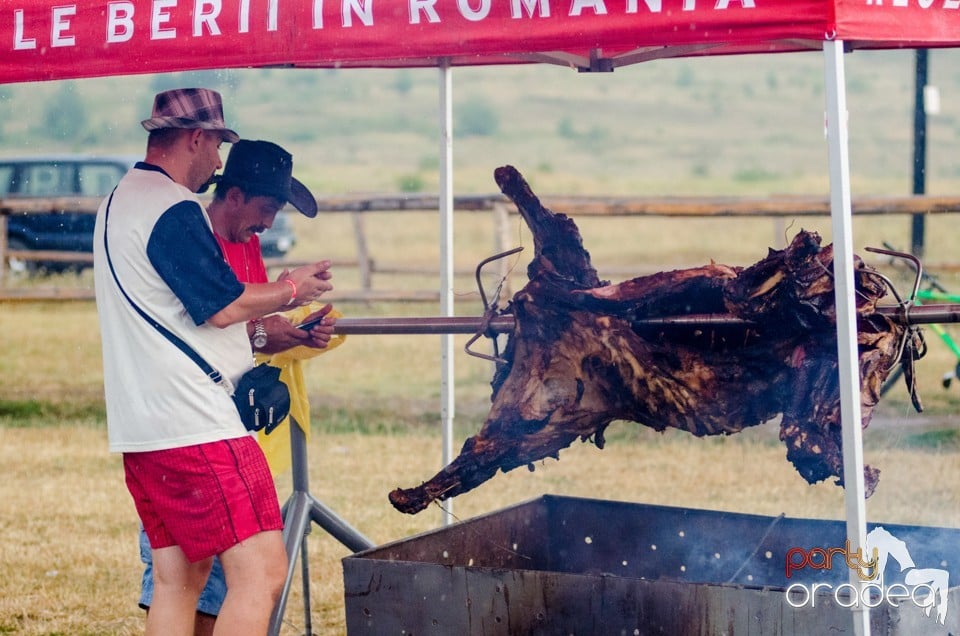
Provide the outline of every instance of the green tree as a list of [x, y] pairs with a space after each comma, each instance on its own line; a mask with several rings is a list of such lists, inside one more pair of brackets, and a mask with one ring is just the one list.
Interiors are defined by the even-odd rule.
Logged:
[[412, 90], [414, 82], [412, 75], [407, 69], [400, 69], [394, 76], [393, 82], [391, 84], [394, 91], [400, 95], [406, 95]]
[[556, 131], [558, 136], [568, 139], [573, 139], [577, 137], [577, 133], [575, 129], [573, 121], [571, 117], [565, 116], [558, 122]]
[[84, 134], [88, 125], [88, 118], [85, 103], [77, 91], [75, 82], [71, 81], [61, 82], [54, 97], [45, 106], [42, 119], [42, 133], [50, 139], [71, 141], [80, 139]]
[[456, 111], [455, 132], [464, 136], [470, 136], [489, 137], [495, 135], [499, 128], [499, 117], [494, 107], [485, 98], [472, 98], [463, 105]]
[[222, 70], [204, 70], [173, 73], [156, 74], [151, 78], [150, 87], [155, 93], [177, 88], [194, 87], [202, 87], [220, 91], [237, 88], [241, 81], [241, 76], [227, 68]]
[[405, 174], [399, 176], [396, 181], [398, 189], [402, 192], [409, 193], [422, 192], [425, 186], [425, 182], [423, 177], [417, 174]]
[[0, 86], [0, 140], [3, 140], [5, 136], [4, 133], [3, 125], [10, 113], [10, 104], [13, 97], [13, 93], [11, 89], [5, 86]]
[[150, 82], [150, 88], [155, 93], [182, 87], [181, 78], [180, 80], [181, 74], [177, 73], [163, 73], [152, 75]]
[[675, 85], [682, 88], [688, 88], [693, 86], [696, 82], [695, 74], [692, 68], [687, 64], [682, 64], [679, 68], [675, 81]]

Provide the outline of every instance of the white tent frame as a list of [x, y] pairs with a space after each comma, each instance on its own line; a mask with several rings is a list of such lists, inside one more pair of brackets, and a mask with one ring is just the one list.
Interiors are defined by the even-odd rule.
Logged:
[[[849, 168], [848, 120], [844, 64], [844, 41], [827, 39], [823, 44], [831, 220], [833, 233], [835, 290], [843, 452], [844, 495], [847, 537], [851, 550], [858, 550], [866, 544], [865, 487], [856, 317], [851, 191]], [[450, 65], [442, 61], [439, 65], [440, 121], [440, 239], [441, 315], [453, 316], [453, 169], [452, 80]], [[443, 335], [441, 342], [441, 381], [442, 466], [454, 460], [452, 445], [455, 395], [452, 335]], [[858, 636], [870, 636], [869, 607], [859, 602], [852, 606], [854, 633]], [[861, 600], [864, 583], [854, 569], [850, 571], [849, 582]], [[445, 500], [442, 513], [444, 525], [451, 523], [452, 501]]]
[[[831, 214], [834, 243], [834, 276], [837, 328], [845, 500], [847, 538], [851, 549], [858, 550], [866, 544], [866, 524], [864, 466], [861, 422], [859, 360], [857, 344], [851, 193], [849, 170], [848, 118], [842, 41], [834, 40], [824, 42], [826, 110]], [[866, 636], [870, 634], [869, 607], [858, 602], [852, 606], [855, 635]], [[861, 599], [864, 583], [855, 570], [850, 569], [850, 583]]]

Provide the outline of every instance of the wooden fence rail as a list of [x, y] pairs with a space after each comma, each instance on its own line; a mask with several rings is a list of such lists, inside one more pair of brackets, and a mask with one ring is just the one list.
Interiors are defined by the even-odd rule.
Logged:
[[[830, 215], [830, 206], [828, 197], [795, 196], [747, 197], [641, 197], [545, 196], [540, 199], [546, 207], [575, 217], [588, 216], [731, 217], [789, 218]], [[439, 295], [434, 292], [379, 292], [373, 289], [372, 275], [376, 272], [391, 272], [400, 270], [378, 264], [370, 253], [364, 228], [363, 214], [371, 212], [437, 211], [440, 199], [435, 195], [403, 194], [337, 196], [318, 198], [319, 210], [326, 213], [351, 213], [357, 258], [355, 260], [333, 263], [339, 266], [355, 266], [360, 270], [360, 290], [335, 293], [331, 300], [435, 300]], [[7, 285], [9, 274], [6, 266], [9, 256], [26, 260], [89, 262], [92, 255], [82, 253], [21, 250], [9, 250], [7, 246], [7, 217], [16, 214], [95, 213], [102, 199], [85, 197], [62, 197], [46, 199], [0, 199], [0, 298], [91, 298], [92, 291], [14, 287]], [[928, 215], [960, 212], [960, 197], [914, 195], [894, 197], [863, 197], [852, 200], [853, 215]], [[495, 243], [499, 252], [508, 249], [511, 238], [509, 215], [518, 213], [515, 206], [502, 194], [455, 196], [453, 209], [458, 212], [493, 212]], [[277, 267], [295, 264], [291, 261], [268, 259], [268, 266]], [[942, 268], [957, 270], [960, 266], [942, 263]]]

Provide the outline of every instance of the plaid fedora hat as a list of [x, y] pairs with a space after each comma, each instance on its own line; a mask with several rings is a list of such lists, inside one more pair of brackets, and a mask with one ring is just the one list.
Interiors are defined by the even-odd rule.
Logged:
[[252, 196], [270, 196], [282, 201], [290, 203], [305, 216], [312, 218], [316, 216], [318, 209], [316, 199], [302, 183], [292, 176], [292, 155], [277, 144], [265, 141], [244, 140], [233, 143], [230, 150], [222, 174], [214, 177], [213, 182], [221, 184], [226, 187], [235, 186]]
[[217, 91], [201, 88], [183, 88], [170, 90], [159, 93], [155, 96], [152, 117], [141, 122], [142, 126], [149, 131], [166, 128], [201, 129], [220, 132], [225, 142], [236, 143], [239, 139], [239, 135], [227, 127], [224, 120], [221, 96]]

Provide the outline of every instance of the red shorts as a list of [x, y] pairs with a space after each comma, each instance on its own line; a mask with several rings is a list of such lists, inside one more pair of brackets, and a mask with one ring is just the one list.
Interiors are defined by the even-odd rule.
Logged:
[[275, 486], [264, 454], [252, 436], [238, 438], [179, 448], [148, 452], [125, 453], [123, 457], [127, 485], [152, 547], [160, 548], [178, 545], [192, 563], [220, 553], [259, 532], [283, 529]]

